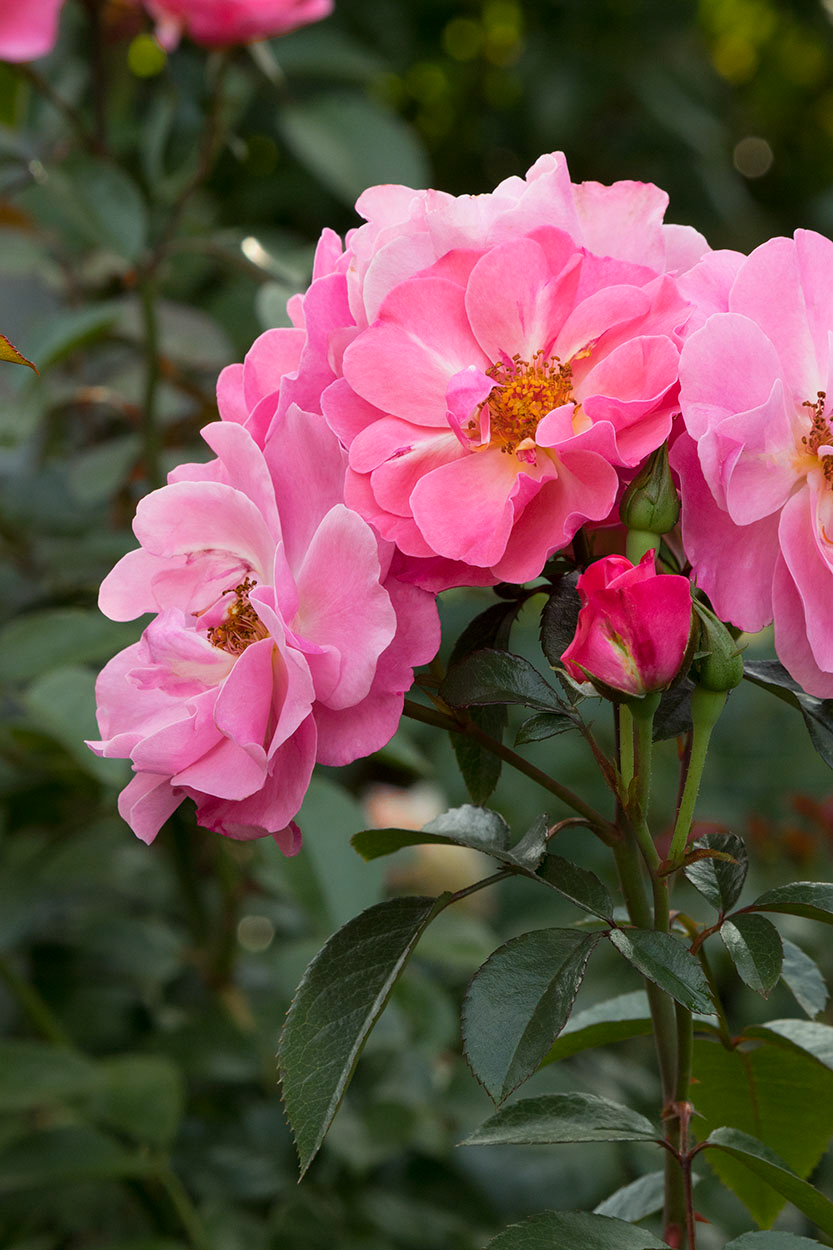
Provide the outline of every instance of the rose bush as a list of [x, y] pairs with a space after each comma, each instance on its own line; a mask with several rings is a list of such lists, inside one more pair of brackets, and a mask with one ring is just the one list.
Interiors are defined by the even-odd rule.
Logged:
[[638, 697], [667, 688], [680, 671], [689, 643], [692, 615], [689, 579], [675, 575], [658, 575], [654, 565], [654, 551], [649, 551], [636, 566], [622, 556], [611, 555], [592, 563], [578, 579], [577, 588], [582, 603], [575, 636], [561, 657], [569, 673], [578, 682], [590, 681], [606, 690]]
[[104, 668], [97, 685], [101, 741], [90, 744], [100, 755], [130, 757], [136, 775], [120, 796], [119, 811], [140, 838], [149, 842], [184, 797], [194, 799], [202, 826], [241, 840], [273, 833], [285, 854], [297, 851], [301, 838], [293, 820], [306, 792], [314, 762], [342, 765], [385, 744], [396, 730], [414, 665], [431, 659], [440, 641], [432, 596], [400, 581], [390, 572], [392, 549], [342, 503], [344, 455], [322, 421], [293, 405], [261, 448], [243, 425], [232, 420], [208, 425], [202, 435], [217, 457], [206, 465], [184, 465], [170, 475], [169, 484], [141, 501], [133, 527], [142, 546], [124, 557], [101, 586], [100, 607], [112, 619], [127, 620], [149, 611], [157, 614], [138, 642], [119, 654]]
[[833, 696], [833, 639], [829, 626], [833, 604], [833, 452], [831, 365], [833, 322], [833, 242], [815, 233], [797, 230], [794, 239], [772, 238], [744, 260], [732, 260], [714, 286], [713, 312], [683, 346], [680, 403], [686, 430], [673, 447], [672, 463], [681, 477], [683, 543], [700, 587], [708, 594], [718, 615], [744, 630], [756, 631], [774, 620], [776, 649], [783, 664], [808, 692], [823, 697]]

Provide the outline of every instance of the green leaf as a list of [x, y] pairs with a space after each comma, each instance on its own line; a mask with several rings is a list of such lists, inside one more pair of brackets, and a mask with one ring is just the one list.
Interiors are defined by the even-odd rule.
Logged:
[[495, 704], [521, 704], [539, 711], [569, 715], [559, 695], [530, 663], [522, 657], [506, 651], [485, 649], [473, 652], [450, 668], [440, 687], [440, 695], [450, 705], [458, 708]]
[[793, 1019], [782, 1019], [767, 1022], [763, 1024], [750, 1026], [745, 1031], [746, 1036], [763, 1039], [790, 1049], [796, 1049], [812, 1057], [826, 1068], [833, 1070], [833, 1027], [818, 1022]]
[[795, 1174], [774, 1151], [755, 1138], [735, 1128], [720, 1127], [709, 1135], [709, 1160], [713, 1161], [716, 1151], [727, 1154], [735, 1163], [767, 1188], [771, 1188], [798, 1208], [826, 1234], [833, 1235], [833, 1204], [815, 1188]]
[[817, 882], [797, 882], [776, 887], [764, 893], [744, 910], [749, 911], [770, 911], [782, 914], [791, 914], [833, 925], [833, 884]]
[[139, 631], [135, 623], [124, 624], [111, 621], [94, 609], [56, 608], [21, 615], [9, 620], [0, 627], [0, 681], [20, 681], [29, 680], [49, 670], [63, 665], [106, 661], [119, 650], [137, 640]]
[[167, 1057], [159, 1055], [119, 1055], [105, 1060], [101, 1066], [101, 1084], [91, 1103], [91, 1112], [94, 1117], [137, 1141], [162, 1148], [169, 1146], [178, 1130], [184, 1106], [184, 1090], [179, 1068]]
[[[787, 1166], [805, 1178], [816, 1165], [830, 1137], [830, 1106], [833, 1099], [833, 1075], [820, 1065], [817, 1059], [796, 1049], [768, 1044], [730, 1049], [702, 1039], [695, 1039], [692, 1094], [698, 1115], [693, 1123], [699, 1138], [706, 1138], [714, 1128], [727, 1126], [753, 1135], [767, 1146], [777, 1150]], [[709, 1154], [710, 1163], [726, 1185], [736, 1193], [762, 1227], [770, 1226], [784, 1203], [777, 1197], [782, 1191], [729, 1156], [716, 1156]]]
[[806, 693], [778, 661], [760, 661], [745, 663], [744, 676], [753, 683], [769, 690], [778, 697], [800, 709], [812, 743], [817, 752], [827, 765], [833, 769], [833, 699], [821, 699]]
[[572, 641], [576, 631], [581, 602], [576, 587], [578, 572], [560, 575], [555, 583], [553, 589], [542, 610], [540, 625], [540, 639], [543, 652], [550, 665], [554, 667], [560, 663], [562, 654]]
[[583, 1212], [558, 1211], [540, 1213], [508, 1228], [487, 1244], [484, 1250], [580, 1250], [667, 1250], [667, 1244], [659, 1240], [647, 1231], [617, 1219]]
[[[644, 1174], [632, 1182], [618, 1189], [594, 1208], [594, 1213], [619, 1218], [633, 1224], [661, 1210], [664, 1204], [665, 1176], [664, 1170]], [[692, 1174], [692, 1187], [699, 1183], [700, 1177]]]
[[1, 1039], [0, 1044], [0, 1112], [29, 1111], [59, 1101], [77, 1099], [95, 1091], [100, 1079], [99, 1069], [95, 1063], [72, 1050], [41, 1041], [20, 1039]]
[[14, 1193], [22, 1189], [44, 1189], [63, 1183], [131, 1178], [152, 1173], [156, 1165], [147, 1156], [128, 1151], [113, 1139], [96, 1129], [81, 1126], [45, 1130], [15, 1141], [0, 1152], [0, 1194]]
[[[470, 797], [475, 804], [485, 804], [493, 793], [500, 778], [502, 767], [502, 760], [479, 742], [465, 734], [450, 732], [449, 736], [461, 774]], [[499, 706], [471, 708], [469, 714], [473, 722], [490, 737], [501, 743], [507, 722], [506, 708]]]
[[630, 929], [614, 929], [608, 935], [614, 946], [638, 971], [692, 1011], [708, 1015], [716, 1015], [710, 995], [707, 981], [700, 963], [677, 939], [668, 934], [652, 930]]
[[509, 644], [512, 626], [523, 603], [522, 598], [493, 604], [473, 618], [461, 633], [452, 650], [449, 663], [454, 665], [473, 652], [486, 648], [506, 651]]
[[724, 914], [734, 906], [740, 896], [748, 869], [748, 858], [743, 840], [736, 834], [707, 834], [691, 845], [690, 851], [713, 850], [729, 854], [734, 862], [712, 857], [703, 858], [687, 866], [684, 870], [684, 875], [693, 886], [720, 914]]
[[476, 973], [469, 986], [463, 1006], [463, 1035], [466, 1057], [473, 1072], [495, 1102], [500, 1102], [537, 1070], [567, 1020], [598, 936], [571, 929], [545, 929], [522, 934], [499, 948]]
[[725, 1245], [724, 1250], [812, 1250], [819, 1247], [822, 1243], [781, 1231], [767, 1231], [747, 1233]]
[[355, 850], [367, 861], [392, 853], [405, 847], [426, 844], [462, 846], [488, 854], [500, 862], [534, 872], [546, 850], [548, 825], [546, 816], [540, 816], [516, 844], [510, 848], [511, 832], [506, 822], [499, 814], [481, 806], [465, 805], [445, 812], [430, 822], [420, 831], [393, 829], [371, 829], [355, 834], [351, 841]]
[[404, 897], [388, 900], [371, 907], [335, 933], [309, 965], [293, 999], [280, 1040], [279, 1066], [285, 1110], [295, 1138], [303, 1175], [316, 1154], [343, 1097], [363, 1047], [421, 933], [438, 911], [438, 899], [422, 897]]
[[571, 1056], [584, 1050], [635, 1037], [649, 1035], [653, 1029], [647, 995], [642, 991], [635, 991], [606, 1000], [576, 1014], [570, 1018], [559, 1037], [545, 1058], [543, 1063], [551, 1063]]
[[561, 712], [545, 712], [536, 714], [524, 721], [518, 730], [515, 737], [515, 746], [549, 739], [573, 727], [574, 723], [569, 716]]
[[284, 103], [276, 116], [283, 138], [298, 160], [350, 208], [366, 187], [383, 183], [396, 183], [419, 188], [430, 184], [430, 170], [424, 150], [413, 129], [395, 115], [363, 93], [339, 91]]
[[564, 897], [583, 910], [611, 923], [614, 908], [612, 899], [603, 883], [592, 871], [583, 868], [555, 854], [549, 853], [538, 870], [538, 876]]
[[815, 961], [791, 940], [781, 937], [784, 955], [781, 977], [801, 1008], [811, 1017], [815, 1017], [825, 1009], [829, 998], [829, 992], [823, 976]]
[[721, 937], [740, 977], [750, 988], [767, 998], [780, 978], [783, 959], [783, 952], [780, 935], [772, 922], [762, 916], [747, 912], [724, 922], [720, 931]]
[[664, 1134], [642, 1115], [624, 1106], [592, 1094], [568, 1093], [545, 1095], [521, 1100], [499, 1110], [463, 1141], [463, 1145], [548, 1144], [611, 1141], [660, 1141]]
[[147, 216], [143, 198], [136, 185], [124, 171], [111, 160], [85, 158], [74, 163], [72, 173], [72, 188], [78, 203], [78, 220], [91, 242], [110, 249], [128, 260], [136, 260], [144, 247], [147, 233]]

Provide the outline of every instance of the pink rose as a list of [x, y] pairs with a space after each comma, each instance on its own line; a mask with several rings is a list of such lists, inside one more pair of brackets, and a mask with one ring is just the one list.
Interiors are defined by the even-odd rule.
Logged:
[[6, 0], [0, 6], [0, 60], [12, 62], [26, 62], [45, 56], [54, 46], [57, 38], [59, 14], [64, 0]]
[[571, 676], [579, 682], [589, 680], [603, 688], [638, 697], [667, 688], [679, 672], [687, 650], [691, 628], [692, 608], [689, 581], [681, 576], [656, 574], [652, 550], [635, 567], [625, 557], [613, 555], [594, 562], [578, 579], [577, 587], [582, 603], [575, 636], [561, 658]]
[[131, 758], [136, 775], [120, 796], [119, 811], [140, 838], [149, 843], [184, 797], [193, 798], [201, 825], [236, 839], [273, 835], [287, 855], [297, 851], [301, 837], [292, 820], [301, 804], [315, 762], [342, 765], [384, 746], [396, 729], [414, 665], [430, 660], [439, 644], [438, 620], [431, 595], [399, 581], [390, 571], [391, 551], [342, 500], [344, 454], [321, 419], [292, 406], [260, 447], [242, 422], [226, 421], [207, 426], [202, 435], [217, 456], [207, 464], [181, 465], [165, 487], [141, 500], [133, 527], [142, 546], [124, 557], [102, 584], [100, 607], [118, 621], [156, 612], [140, 641], [115, 657], [101, 673], [97, 688], [101, 741], [89, 744], [99, 755]]
[[298, 27], [324, 18], [332, 12], [333, 0], [144, 0], [146, 9], [157, 22], [157, 38], [166, 49], [174, 48], [183, 32], [197, 43], [212, 47], [218, 47], [250, 42], [284, 34]]
[[833, 243], [812, 231], [797, 231], [794, 239], [774, 238], [757, 249], [736, 270], [723, 303], [687, 341], [682, 351], [680, 404], [687, 432], [676, 441], [671, 460], [681, 479], [683, 541], [700, 587], [708, 594], [719, 616], [743, 629], [755, 632], [774, 619], [776, 649], [783, 664], [806, 690], [821, 697], [833, 697], [833, 457], [833, 379], [831, 373], [833, 322]]
[[454, 584], [528, 580], [538, 575], [549, 555], [569, 542], [583, 522], [607, 519], [616, 499], [622, 469], [633, 468], [669, 435], [676, 396], [680, 333], [691, 308], [668, 271], [692, 266], [706, 247], [697, 233], [661, 224], [667, 197], [657, 188], [636, 183], [572, 185], [562, 156], [548, 156], [537, 162], [525, 179], [510, 179], [489, 196], [455, 198], [401, 187], [375, 187], [358, 201], [369, 222], [350, 235], [343, 256], [328, 245], [327, 267], [293, 311], [297, 317], [315, 311], [317, 327], [330, 317], [317, 357], [326, 363], [317, 380], [321, 410], [350, 453], [345, 500], [409, 558], [413, 580], [437, 590]]

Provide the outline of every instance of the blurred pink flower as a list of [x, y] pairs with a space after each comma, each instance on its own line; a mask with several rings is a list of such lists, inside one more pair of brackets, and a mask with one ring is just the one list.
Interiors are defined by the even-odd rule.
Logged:
[[723, 303], [687, 341], [682, 351], [680, 404], [687, 432], [676, 441], [671, 462], [681, 477], [683, 542], [698, 582], [722, 618], [747, 631], [757, 631], [774, 619], [776, 650], [783, 664], [806, 690], [821, 697], [833, 697], [833, 428], [833, 242], [811, 231], [798, 231], [793, 239], [775, 237], [734, 268]]
[[0, 60], [11, 62], [26, 62], [45, 56], [53, 47], [57, 39], [59, 14], [64, 0], [4, 0], [0, 5]]
[[157, 39], [167, 49], [174, 48], [183, 32], [200, 45], [219, 47], [251, 42], [277, 36], [326, 17], [332, 12], [333, 0], [144, 0], [145, 7], [157, 23]]
[[100, 607], [117, 621], [156, 612], [140, 641], [119, 654], [102, 670], [97, 687], [101, 741], [89, 744], [99, 755], [131, 758], [136, 776], [120, 795], [119, 811], [140, 838], [149, 843], [184, 797], [195, 800], [199, 824], [233, 838], [248, 839], [273, 834], [286, 854], [297, 852], [301, 835], [292, 821], [304, 797], [314, 763], [342, 765], [383, 746], [395, 732], [415, 665], [431, 659], [440, 641], [437, 614], [431, 595], [400, 582], [390, 571], [391, 549], [341, 500], [345, 456], [321, 419], [292, 406], [261, 447], [239, 421], [223, 421], [206, 427], [202, 435], [217, 457], [207, 464], [183, 465], [169, 476], [169, 484], [140, 501], [133, 528], [142, 546], [124, 557], [101, 585]]
[[594, 562], [578, 579], [577, 588], [582, 602], [576, 633], [562, 657], [569, 674], [579, 682], [588, 681], [630, 696], [640, 696], [667, 688], [681, 669], [689, 641], [692, 613], [690, 585], [686, 577], [656, 573], [652, 550], [635, 567], [625, 557], [613, 555]]

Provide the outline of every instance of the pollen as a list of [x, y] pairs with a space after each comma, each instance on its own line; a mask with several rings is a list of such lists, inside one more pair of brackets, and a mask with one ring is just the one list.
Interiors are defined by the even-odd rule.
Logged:
[[268, 632], [249, 600], [249, 594], [258, 583], [246, 577], [242, 583], [231, 589], [224, 591], [223, 594], [234, 594], [235, 598], [227, 610], [224, 620], [218, 625], [208, 631], [208, 639], [211, 644], [235, 656], [240, 655], [250, 644], [268, 637]]
[[831, 430], [830, 421], [824, 414], [826, 399], [826, 392], [818, 391], [816, 401], [804, 401], [802, 406], [808, 409], [811, 417], [810, 432], [801, 439], [803, 446], [809, 454], [817, 457], [827, 484], [833, 489], [833, 455], [829, 454], [818, 455], [821, 448], [833, 448], [833, 430]]
[[490, 446], [498, 445], [502, 453], [511, 454], [529, 439], [534, 444], [535, 433], [540, 420], [555, 408], [573, 400], [572, 387], [572, 370], [570, 364], [563, 364], [557, 355], [545, 360], [542, 351], [538, 351], [529, 362], [516, 355], [509, 361], [500, 361], [490, 366], [485, 373], [499, 384], [479, 407], [477, 417], [470, 422], [469, 429], [473, 432], [479, 428], [482, 409], [488, 405], [490, 422]]

